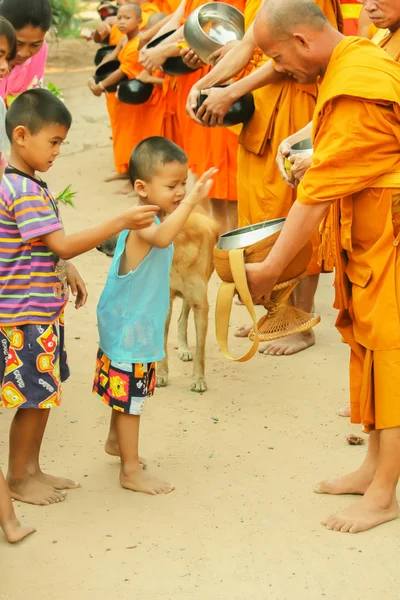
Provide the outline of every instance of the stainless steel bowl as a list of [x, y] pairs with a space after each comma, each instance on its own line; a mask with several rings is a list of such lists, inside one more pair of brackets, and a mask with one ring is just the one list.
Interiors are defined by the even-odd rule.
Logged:
[[228, 42], [242, 39], [245, 31], [244, 20], [243, 14], [235, 8], [222, 2], [212, 2], [204, 5], [192, 12], [186, 21], [184, 27], [184, 37], [186, 42], [195, 52], [204, 63], [208, 64], [208, 57], [214, 52], [224, 46]]
[[307, 138], [291, 146], [289, 156], [296, 154], [306, 154], [310, 157], [313, 153], [313, 149], [312, 140], [311, 138]]
[[217, 248], [227, 251], [246, 247], [271, 236], [282, 229], [285, 221], [285, 218], [281, 218], [243, 227], [224, 234], [220, 237], [217, 244]]

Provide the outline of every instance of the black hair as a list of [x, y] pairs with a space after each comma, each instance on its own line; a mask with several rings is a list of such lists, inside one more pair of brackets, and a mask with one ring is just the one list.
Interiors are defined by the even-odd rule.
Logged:
[[145, 181], [150, 181], [160, 165], [165, 165], [174, 162], [178, 162], [185, 165], [189, 160], [181, 148], [171, 141], [166, 138], [158, 136], [154, 136], [145, 139], [136, 146], [131, 156], [129, 166], [129, 175], [132, 185], [139, 179]]
[[0, 37], [5, 37], [8, 42], [10, 47], [10, 51], [7, 57], [8, 60], [14, 60], [16, 53], [16, 35], [15, 30], [10, 22], [5, 18], [0, 16]]
[[31, 26], [35, 28], [39, 28], [46, 33], [50, 29], [52, 22], [52, 10], [50, 0], [1, 0], [0, 7], [0, 15], [8, 19], [17, 32], [27, 26]]
[[24, 126], [34, 135], [43, 128], [49, 125], [56, 124], [64, 126], [69, 129], [72, 123], [72, 116], [62, 101], [49, 91], [45, 89], [37, 88], [25, 92], [18, 96], [12, 103], [6, 114], [6, 133], [11, 142], [14, 130], [19, 126]]

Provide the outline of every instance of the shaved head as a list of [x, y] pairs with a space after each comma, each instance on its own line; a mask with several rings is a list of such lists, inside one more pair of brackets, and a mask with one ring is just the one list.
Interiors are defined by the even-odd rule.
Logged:
[[266, 55], [274, 61], [274, 67], [276, 71], [294, 79], [303, 84], [314, 83], [324, 74], [334, 48], [344, 37], [333, 27], [314, 0], [265, 0], [254, 22], [254, 38], [256, 43]]
[[313, 0], [264, 0], [259, 14], [268, 24], [268, 28], [272, 30], [277, 37], [288, 37], [300, 27], [307, 27], [317, 31], [321, 31], [330, 24], [321, 10]]

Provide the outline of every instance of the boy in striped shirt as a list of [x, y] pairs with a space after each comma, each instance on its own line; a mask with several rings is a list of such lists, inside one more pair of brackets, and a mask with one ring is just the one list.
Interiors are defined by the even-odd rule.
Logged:
[[80, 486], [74, 481], [45, 474], [41, 470], [39, 460], [41, 445], [50, 410], [60, 404], [62, 383], [69, 375], [64, 339], [63, 311], [68, 299], [68, 286], [76, 293], [76, 309], [85, 304], [87, 295], [84, 283], [74, 267], [67, 260], [93, 249], [110, 237], [126, 229], [139, 229], [152, 225], [158, 206], [135, 207], [106, 223], [80, 233], [65, 236], [57, 205], [45, 183], [36, 175], [36, 171], [47, 172], [52, 166], [68, 133], [72, 119], [66, 106], [46, 89], [33, 89], [19, 96], [10, 107], [6, 119], [6, 130], [11, 143], [11, 157], [0, 187], [0, 406], [17, 409], [11, 428], [8, 481], [12, 498], [29, 503], [45, 505], [62, 501], [65, 496], [64, 490]]

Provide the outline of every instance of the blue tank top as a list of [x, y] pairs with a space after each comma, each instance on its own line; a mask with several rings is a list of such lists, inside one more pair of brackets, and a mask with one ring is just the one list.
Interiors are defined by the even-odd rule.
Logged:
[[[170, 302], [170, 271], [174, 252], [173, 245], [163, 249], [152, 247], [149, 253], [135, 270], [123, 276], [119, 275], [120, 262], [124, 251], [129, 230], [120, 234], [107, 280], [97, 308], [98, 325], [100, 340], [100, 348], [111, 361], [126, 363], [140, 363], [155, 362], [164, 359], [164, 330]], [[156, 219], [157, 224], [161, 223]]]

